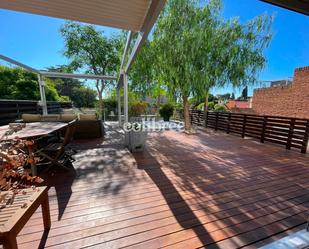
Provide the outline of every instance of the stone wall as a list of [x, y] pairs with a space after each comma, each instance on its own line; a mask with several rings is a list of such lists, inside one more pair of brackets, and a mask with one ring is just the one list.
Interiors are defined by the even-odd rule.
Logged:
[[252, 107], [254, 111], [258, 114], [265, 115], [273, 115], [290, 117], [307, 118], [309, 119], [309, 66], [301, 68], [297, 68], [294, 72], [294, 76], [293, 83], [288, 86], [279, 86], [267, 88], [257, 89], [254, 91], [252, 103]]

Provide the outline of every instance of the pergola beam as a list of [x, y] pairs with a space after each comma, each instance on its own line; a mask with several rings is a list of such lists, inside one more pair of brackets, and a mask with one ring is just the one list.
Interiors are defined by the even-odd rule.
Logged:
[[45, 89], [45, 84], [43, 80], [42, 75], [39, 74], [38, 77], [39, 87], [41, 99], [40, 104], [42, 107], [42, 109], [43, 115], [47, 115], [48, 114], [47, 103]]
[[132, 38], [134, 33], [132, 31], [128, 31], [127, 38], [123, 54], [121, 63], [120, 70], [121, 72], [123, 69], [123, 65], [124, 67], [125, 60], [127, 56], [128, 52], [131, 42]]
[[125, 70], [126, 73], [128, 73], [137, 55], [148, 36], [159, 15], [165, 4], [166, 0], [153, 0], [149, 8], [140, 32], [130, 56], [127, 64]]
[[35, 69], [20, 62], [6, 56], [0, 54], [0, 59], [1, 59], [9, 63], [13, 64], [31, 72], [38, 74], [38, 79], [40, 94], [41, 99], [40, 103], [42, 107], [43, 113], [44, 115], [48, 114], [46, 97], [45, 90], [45, 84], [43, 78], [43, 76], [47, 77], [56, 78], [74, 78], [81, 79], [112, 80], [117, 80], [117, 77], [113, 76], [102, 75], [82, 74], [65, 73], [57, 72], [52, 72], [40, 70]]
[[11, 64], [13, 64], [17, 66], [25, 69], [34, 73], [39, 74], [40, 74], [39, 70], [33, 68], [20, 62], [8, 57], [1, 54], [0, 55], [0, 59], [1, 59]]
[[85, 79], [92, 79], [109, 80], [117, 80], [117, 77], [113, 76], [102, 75], [84, 74], [65, 73], [57, 72], [43, 71], [39, 71], [40, 74], [46, 77], [57, 78], [68, 78]]

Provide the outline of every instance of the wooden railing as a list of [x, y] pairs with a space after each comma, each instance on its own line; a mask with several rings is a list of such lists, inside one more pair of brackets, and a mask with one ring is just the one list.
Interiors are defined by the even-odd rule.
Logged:
[[[0, 125], [4, 125], [14, 121], [14, 120], [19, 119], [20, 119], [23, 113], [40, 114], [42, 113], [42, 108], [39, 106], [37, 101], [29, 101], [9, 100], [0, 100]], [[69, 102], [47, 102], [48, 112], [51, 113], [60, 113], [62, 108], [71, 108], [72, 104]]]
[[[305, 119], [285, 117], [275, 116], [267, 116], [248, 114], [229, 113], [221, 112], [207, 112], [206, 119], [203, 111], [191, 110], [190, 115], [191, 123], [199, 126], [203, 126], [217, 130], [225, 131], [225, 132], [239, 135], [242, 137], [251, 137], [260, 141], [261, 143], [268, 142], [284, 145], [286, 149], [296, 148], [303, 153], [306, 153], [308, 145], [309, 133], [309, 120]], [[183, 114], [179, 113], [179, 117]]]

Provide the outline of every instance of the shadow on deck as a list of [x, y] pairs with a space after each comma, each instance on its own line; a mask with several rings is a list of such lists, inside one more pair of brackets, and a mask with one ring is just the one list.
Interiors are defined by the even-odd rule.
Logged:
[[50, 188], [49, 192], [52, 221], [52, 227], [48, 234], [44, 234], [40, 211], [36, 212], [18, 237], [19, 248], [120, 248], [124, 247], [141, 248], [157, 248], [161, 247], [180, 248], [197, 248], [205, 246], [209, 248], [236, 248], [243, 247], [254, 248], [304, 227], [309, 204], [308, 185], [309, 179], [308, 156], [289, 151], [270, 145], [261, 144], [221, 133], [205, 132], [190, 136], [172, 131], [149, 134], [146, 151], [132, 154], [123, 147], [121, 135], [117, 130], [108, 128], [106, 140], [78, 141], [73, 145], [78, 151], [72, 172], [53, 171], [45, 179]]

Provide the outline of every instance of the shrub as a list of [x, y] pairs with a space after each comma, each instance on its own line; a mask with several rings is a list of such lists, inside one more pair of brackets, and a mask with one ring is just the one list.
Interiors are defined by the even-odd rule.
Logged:
[[135, 102], [131, 102], [129, 106], [129, 113], [131, 117], [138, 117], [143, 114], [145, 114], [147, 106], [148, 106], [148, 103], [144, 102], [140, 102], [136, 101]]
[[208, 110], [214, 110], [215, 108], [215, 103], [213, 102], [209, 102], [208, 105]]
[[174, 106], [172, 104], [168, 103], [167, 103], [163, 105], [162, 105], [159, 111], [160, 114], [164, 121], [169, 121], [171, 116], [173, 115], [174, 110]]
[[203, 111], [204, 109], [204, 103], [200, 103], [197, 107], [197, 110]]
[[[208, 110], [214, 110], [215, 103], [213, 102], [209, 102], [208, 105]], [[197, 107], [198, 110], [204, 111], [204, 102], [202, 103], [200, 103]]]
[[214, 107], [214, 110], [220, 112], [225, 112], [226, 111], [226, 107], [224, 105], [220, 104], [216, 104]]

